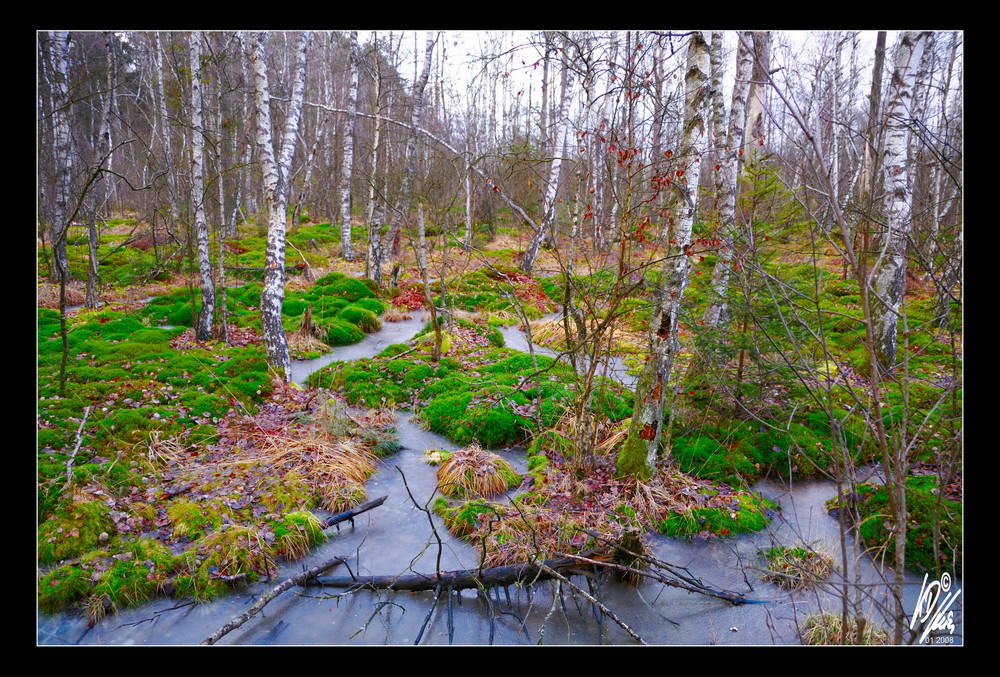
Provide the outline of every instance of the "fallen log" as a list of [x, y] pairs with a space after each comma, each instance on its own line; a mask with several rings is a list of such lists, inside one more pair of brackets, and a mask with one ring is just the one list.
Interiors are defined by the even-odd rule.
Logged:
[[387, 498], [387, 496], [383, 496], [364, 503], [353, 509], [342, 512], [325, 519], [320, 522], [320, 526], [324, 530], [339, 523], [350, 520], [353, 524], [354, 517], [381, 505]]
[[430, 574], [421, 573], [402, 575], [346, 577], [314, 577], [304, 581], [299, 585], [357, 589], [362, 588], [413, 592], [434, 590], [438, 588], [457, 590], [528, 583], [555, 578], [554, 572], [565, 574], [592, 572], [592, 568], [565, 556], [543, 561], [541, 566], [525, 563], [521, 563], [488, 568], [447, 571]]
[[271, 601], [283, 592], [312, 578], [336, 565], [345, 562], [346, 558], [338, 556], [302, 572], [285, 580], [261, 595], [255, 603], [245, 612], [218, 629], [200, 643], [200, 645], [213, 645], [221, 638], [233, 630], [241, 626], [260, 611]]

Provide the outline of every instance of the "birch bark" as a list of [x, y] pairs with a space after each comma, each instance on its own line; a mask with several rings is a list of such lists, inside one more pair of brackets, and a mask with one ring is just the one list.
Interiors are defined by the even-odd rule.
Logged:
[[689, 40], [685, 80], [685, 105], [684, 124], [679, 153], [680, 164], [674, 173], [674, 192], [671, 197], [668, 222], [668, 243], [660, 281], [656, 289], [650, 324], [647, 360], [636, 387], [635, 405], [628, 436], [619, 453], [617, 468], [619, 475], [647, 479], [652, 476], [660, 440], [669, 380], [679, 345], [677, 335], [680, 306], [690, 275], [689, 250], [701, 168], [701, 157], [706, 150], [707, 138], [705, 126], [709, 97], [708, 77], [709, 67], [708, 46], [701, 32], [693, 32]]
[[906, 236], [909, 231], [911, 216], [911, 187], [907, 167], [907, 155], [909, 128], [912, 123], [911, 108], [916, 71], [922, 56], [925, 40], [924, 34], [910, 31], [901, 34], [896, 51], [896, 62], [893, 72], [887, 109], [882, 168], [885, 184], [885, 198], [883, 202], [885, 226], [873, 272], [874, 280], [873, 290], [878, 299], [872, 308], [876, 344], [875, 348], [879, 363], [885, 369], [891, 369], [895, 363], [898, 318], [904, 292], [906, 264]]
[[210, 259], [208, 228], [204, 204], [205, 198], [203, 173], [204, 169], [204, 142], [201, 61], [201, 35], [198, 31], [191, 34], [190, 57], [192, 128], [191, 157], [191, 203], [194, 215], [193, 226], [197, 243], [197, 251], [202, 303], [196, 327], [196, 339], [203, 341], [211, 339], [212, 333], [216, 299]]
[[715, 187], [717, 198], [721, 242], [712, 276], [713, 300], [705, 311], [703, 322], [707, 327], [717, 327], [724, 321], [727, 313], [726, 291], [728, 286], [734, 252], [733, 245], [733, 233], [735, 226], [738, 177], [738, 150], [741, 146], [746, 119], [746, 109], [753, 58], [753, 54], [742, 40], [738, 40], [735, 80], [725, 137], [723, 141], [717, 144], [719, 168], [716, 173]]
[[53, 120], [53, 152], [55, 169], [54, 206], [50, 228], [50, 238], [52, 254], [52, 264], [50, 268], [50, 279], [55, 282], [68, 282], [68, 263], [66, 247], [69, 214], [70, 186], [72, 163], [69, 111], [70, 102], [68, 85], [69, 33], [65, 31], [55, 31], [48, 34], [48, 44], [51, 51], [53, 82], [51, 83]]
[[[529, 244], [522, 259], [520, 269], [526, 273], [531, 273], [539, 251], [546, 238], [552, 237], [555, 218], [556, 196], [558, 191], [563, 159], [566, 154], [569, 126], [569, 106], [573, 97], [574, 81], [569, 75], [568, 65], [563, 63], [561, 79], [562, 85], [556, 141], [545, 193], [542, 205], [542, 219]], [[564, 53], [568, 44], [568, 40], [564, 40]]]
[[354, 141], [357, 117], [359, 76], [359, 62], [358, 31], [352, 31], [350, 35], [351, 43], [350, 57], [351, 69], [351, 78], [348, 93], [348, 112], [347, 128], [345, 133], [343, 166], [340, 189], [340, 222], [343, 259], [349, 261], [353, 260], [355, 256], [351, 238], [351, 188], [354, 160]]
[[[99, 274], [97, 218], [107, 202], [109, 194], [107, 188], [108, 180], [103, 177], [96, 183], [91, 211], [88, 221], [88, 273], [85, 306], [93, 309], [98, 307], [99, 301], [100, 275]], [[111, 157], [111, 118], [114, 95], [113, 50], [112, 34], [106, 31], [105, 35], [107, 83], [107, 90], [102, 106], [101, 125], [95, 145], [95, 167], [101, 167], [106, 161], [110, 167]]]
[[268, 365], [282, 380], [287, 381], [290, 375], [290, 356], [287, 340], [281, 319], [281, 310], [284, 297], [284, 283], [287, 189], [287, 179], [302, 107], [306, 68], [306, 55], [311, 39], [311, 32], [303, 32], [298, 43], [294, 86], [286, 122], [284, 138], [280, 154], [276, 160], [274, 155], [270, 111], [270, 94], [264, 50], [267, 33], [257, 32], [252, 36], [250, 57], [254, 72], [254, 85], [257, 113], [256, 138], [260, 153], [264, 188], [264, 198], [268, 214], [268, 229], [265, 264], [264, 285], [261, 297], [261, 322]]
[[[412, 96], [413, 100], [413, 107], [411, 119], [412, 133], [407, 142], [405, 153], [405, 167], [398, 209], [387, 235], [387, 239], [383, 247], [383, 253], [387, 250], [390, 256], [398, 256], [400, 249], [400, 234], [403, 222], [408, 218], [411, 201], [412, 188], [419, 143], [419, 130], [422, 122], [425, 99], [425, 90], [431, 71], [433, 59], [433, 52], [436, 40], [433, 32], [428, 31], [426, 35], [423, 67], [414, 84]], [[394, 286], [398, 275], [398, 261], [392, 275], [392, 283]]]

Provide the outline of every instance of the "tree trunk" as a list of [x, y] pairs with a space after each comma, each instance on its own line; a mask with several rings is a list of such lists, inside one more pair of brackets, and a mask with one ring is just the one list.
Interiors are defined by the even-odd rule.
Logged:
[[725, 136], [717, 142], [719, 168], [716, 172], [716, 199], [721, 243], [712, 275], [713, 298], [703, 316], [704, 325], [711, 328], [719, 327], [724, 321], [727, 313], [726, 293], [732, 268], [734, 233], [736, 218], [736, 196], [738, 192], [738, 149], [743, 136], [746, 119], [746, 108], [753, 57], [752, 53], [740, 39], [737, 48], [737, 60], [734, 87]]
[[705, 124], [706, 110], [709, 99], [708, 77], [709, 65], [708, 47], [701, 32], [693, 32], [689, 40], [685, 81], [685, 115], [678, 165], [673, 178], [674, 190], [669, 209], [666, 253], [660, 282], [656, 288], [650, 324], [647, 360], [636, 387], [635, 405], [628, 436], [620, 452], [617, 466], [619, 474], [645, 480], [652, 476], [662, 431], [662, 426], [670, 376], [679, 345], [677, 334], [680, 306], [689, 278], [690, 263], [688, 258], [701, 168], [700, 160], [706, 145]]
[[197, 242], [197, 250], [202, 304], [196, 327], [196, 339], [202, 341], [212, 339], [216, 298], [209, 249], [209, 236], [204, 203], [205, 197], [203, 172], [204, 168], [204, 143], [201, 60], [201, 34], [194, 31], [191, 35], [190, 57], [192, 128], [191, 184], [191, 203], [194, 215], [194, 229]]
[[259, 31], [252, 38], [251, 62], [254, 68], [257, 115], [256, 139], [259, 148], [263, 175], [264, 197], [268, 215], [268, 229], [265, 264], [264, 285], [261, 297], [261, 320], [267, 364], [285, 382], [290, 376], [290, 357], [287, 339], [282, 323], [282, 305], [284, 297], [287, 180], [303, 101], [307, 51], [311, 38], [311, 32], [303, 32], [298, 43], [295, 79], [292, 98], [286, 120], [284, 140], [278, 161], [274, 156], [270, 115], [270, 96], [264, 46], [267, 34]]
[[[400, 234], [403, 222], [408, 218], [415, 167], [418, 150], [419, 136], [424, 106], [424, 92], [431, 71], [433, 52], [436, 40], [433, 32], [428, 31], [426, 37], [424, 60], [423, 67], [420, 74], [415, 81], [412, 92], [413, 106], [411, 118], [411, 134], [406, 144], [404, 173], [396, 215], [391, 220], [391, 225], [386, 234], [386, 238], [379, 254], [394, 257], [398, 255], [400, 247]], [[380, 264], [372, 272], [379, 271], [379, 277], [371, 278], [380, 284]], [[398, 275], [398, 264], [394, 268], [393, 279]]]
[[68, 230], [70, 184], [72, 164], [70, 125], [69, 121], [70, 103], [68, 84], [69, 70], [69, 48], [70, 34], [65, 31], [55, 31], [48, 34], [48, 42], [53, 64], [51, 71], [53, 78], [50, 89], [53, 99], [53, 145], [52, 150], [55, 170], [54, 205], [50, 227], [50, 241], [51, 251], [50, 280], [62, 284], [68, 283], [68, 263], [66, 245]]
[[898, 318], [904, 292], [906, 264], [906, 237], [910, 227], [911, 211], [911, 189], [907, 167], [908, 129], [912, 123], [910, 107], [912, 102], [916, 71], [921, 59], [925, 41], [924, 35], [916, 32], [904, 32], [899, 39], [886, 114], [882, 168], [885, 179], [885, 197], [883, 204], [886, 225], [874, 267], [874, 292], [877, 297], [873, 310], [876, 339], [876, 351], [879, 363], [883, 369], [890, 370], [895, 363]]
[[347, 128], [345, 134], [343, 167], [341, 176], [340, 197], [340, 223], [343, 258], [348, 261], [354, 260], [355, 255], [351, 238], [351, 189], [354, 161], [354, 141], [357, 117], [359, 73], [359, 61], [358, 36], [357, 31], [351, 31], [351, 79], [348, 94], [348, 115]]
[[[520, 270], [530, 274], [536, 261], [539, 250], [547, 238], [554, 238], [554, 226], [556, 207], [556, 196], [558, 192], [562, 161], [566, 154], [569, 126], [569, 107], [571, 102], [574, 82], [569, 76], [569, 67], [564, 60], [562, 68], [562, 86], [558, 125], [546, 189], [542, 204], [542, 218], [538, 228], [534, 233], [521, 262]], [[563, 59], [567, 59], [568, 39], [564, 39]]]

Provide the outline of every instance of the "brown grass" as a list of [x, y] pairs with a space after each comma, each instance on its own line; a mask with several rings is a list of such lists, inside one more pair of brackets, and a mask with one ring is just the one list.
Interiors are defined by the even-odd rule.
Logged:
[[486, 497], [498, 494], [510, 488], [512, 483], [518, 481], [518, 476], [511, 466], [499, 456], [483, 449], [478, 445], [474, 444], [452, 454], [437, 471], [438, 490], [447, 497]]

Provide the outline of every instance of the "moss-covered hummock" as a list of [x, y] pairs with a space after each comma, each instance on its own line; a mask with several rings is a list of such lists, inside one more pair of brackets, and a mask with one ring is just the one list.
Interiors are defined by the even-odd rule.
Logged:
[[[936, 574], [947, 571], [958, 578], [963, 574], [963, 554], [962, 503], [939, 497], [935, 492], [936, 483], [933, 475], [908, 478], [906, 486], [907, 525], [905, 562], [908, 569]], [[857, 491], [857, 508], [860, 519], [857, 528], [863, 546], [870, 555], [891, 565], [895, 555], [895, 538], [891, 536], [887, 490], [884, 486], [859, 485]], [[936, 522], [941, 526], [937, 560], [935, 556], [933, 526]]]
[[[668, 536], [678, 537], [705, 536], [727, 536], [758, 531], [766, 527], [770, 522], [770, 515], [777, 507], [774, 503], [752, 492], [739, 492], [722, 496], [716, 494], [711, 502], [715, 504], [708, 507], [696, 507], [681, 511], [671, 510], [656, 526], [659, 531]], [[708, 495], [716, 490], [707, 490]]]

